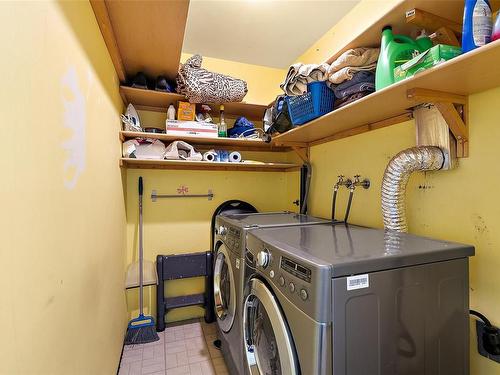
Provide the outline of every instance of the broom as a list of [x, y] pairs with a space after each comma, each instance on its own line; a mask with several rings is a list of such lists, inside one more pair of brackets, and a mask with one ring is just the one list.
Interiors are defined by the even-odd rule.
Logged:
[[125, 345], [143, 344], [158, 341], [159, 337], [156, 332], [154, 320], [152, 316], [145, 316], [143, 313], [143, 218], [142, 214], [143, 188], [143, 184], [142, 177], [139, 177], [139, 183], [138, 187], [139, 193], [139, 296], [140, 312], [138, 317], [129, 322], [125, 339]]

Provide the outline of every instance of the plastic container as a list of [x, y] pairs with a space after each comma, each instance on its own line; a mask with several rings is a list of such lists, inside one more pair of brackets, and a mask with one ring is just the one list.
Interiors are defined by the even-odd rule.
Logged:
[[308, 92], [299, 96], [288, 96], [286, 99], [290, 118], [293, 125], [301, 125], [323, 115], [332, 111], [334, 106], [334, 92], [327, 86], [326, 82], [312, 82], [307, 85]]
[[463, 21], [462, 46], [462, 51], [465, 53], [490, 42], [492, 33], [492, 13], [490, 4], [488, 0], [465, 0], [464, 16]]
[[418, 54], [423, 52], [432, 47], [432, 42], [427, 36], [421, 37], [416, 41], [410, 37], [403, 35], [394, 35], [391, 26], [387, 26], [382, 29], [381, 46], [379, 58], [377, 65], [375, 85], [377, 91], [382, 89], [394, 83], [394, 68], [407, 62]]
[[496, 21], [493, 27], [492, 40], [493, 41], [500, 39], [500, 11], [499, 11], [496, 18]]
[[167, 119], [170, 120], [175, 120], [176, 112], [175, 108], [174, 108], [173, 104], [170, 104], [167, 111]]

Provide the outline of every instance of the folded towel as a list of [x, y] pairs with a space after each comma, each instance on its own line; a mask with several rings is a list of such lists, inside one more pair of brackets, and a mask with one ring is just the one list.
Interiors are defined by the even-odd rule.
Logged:
[[334, 84], [339, 84], [347, 80], [351, 80], [356, 72], [363, 71], [375, 71], [380, 50], [377, 48], [354, 48], [346, 51], [335, 60], [330, 66], [328, 73], [328, 81]]
[[353, 78], [333, 87], [334, 93], [337, 99], [343, 99], [355, 93], [367, 90], [375, 91], [375, 76], [374, 72], [370, 71], [359, 71], [353, 75]]
[[367, 91], [374, 92], [375, 90], [375, 84], [373, 83], [367, 82], [363, 82], [361, 83], [357, 83], [353, 85], [346, 89], [342, 90], [334, 89], [334, 93], [336, 98], [339, 100], [341, 100], [357, 93]]
[[336, 59], [330, 66], [328, 73], [332, 74], [346, 67], [365, 67], [373, 64], [377, 62], [380, 50], [377, 48], [367, 48], [361, 47], [347, 50]]
[[374, 91], [369, 90], [365, 90], [351, 95], [341, 100], [336, 101], [335, 104], [335, 109], [337, 109], [347, 105], [360, 99], [372, 93]]
[[353, 78], [354, 74], [360, 71], [375, 71], [376, 67], [376, 63], [362, 67], [345, 67], [336, 72], [329, 76], [328, 81], [334, 84], [340, 84], [345, 81]]
[[299, 63], [291, 65], [284, 81], [280, 86], [286, 95], [293, 96], [301, 95], [307, 92], [307, 84], [316, 81], [326, 81], [328, 77], [328, 73], [329, 65], [325, 63], [319, 64], [306, 64]]
[[373, 71], [359, 71], [354, 74], [352, 79], [350, 80], [345, 81], [340, 84], [336, 85], [332, 85], [334, 89], [335, 88], [339, 90], [343, 90], [348, 88], [353, 85], [358, 83], [369, 82], [375, 82], [375, 72]]

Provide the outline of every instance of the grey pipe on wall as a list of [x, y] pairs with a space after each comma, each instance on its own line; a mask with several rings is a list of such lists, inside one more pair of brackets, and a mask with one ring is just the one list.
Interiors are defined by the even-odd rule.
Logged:
[[401, 232], [408, 232], [406, 216], [405, 196], [406, 198], [406, 187], [411, 174], [418, 171], [430, 171], [442, 169], [445, 162], [445, 156], [443, 152], [439, 147], [431, 146], [421, 146], [403, 150], [393, 157], [387, 166], [383, 177], [381, 193], [382, 197], [382, 211], [385, 230]]

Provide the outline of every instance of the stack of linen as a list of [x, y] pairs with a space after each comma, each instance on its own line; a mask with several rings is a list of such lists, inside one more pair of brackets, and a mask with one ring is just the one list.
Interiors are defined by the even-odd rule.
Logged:
[[379, 53], [379, 48], [354, 48], [346, 51], [330, 64], [326, 63], [316, 64], [310, 64], [296, 63], [291, 66], [284, 81], [280, 86], [286, 95], [291, 96], [301, 95], [307, 92], [307, 84], [312, 82], [325, 81], [335, 94], [335, 108], [339, 108], [355, 101], [375, 91], [375, 71]]
[[356, 48], [348, 50], [338, 57], [330, 66], [328, 73], [328, 79], [334, 91], [336, 99], [335, 104], [335, 109], [340, 108], [364, 97], [375, 91], [375, 71], [379, 53], [379, 48]]

